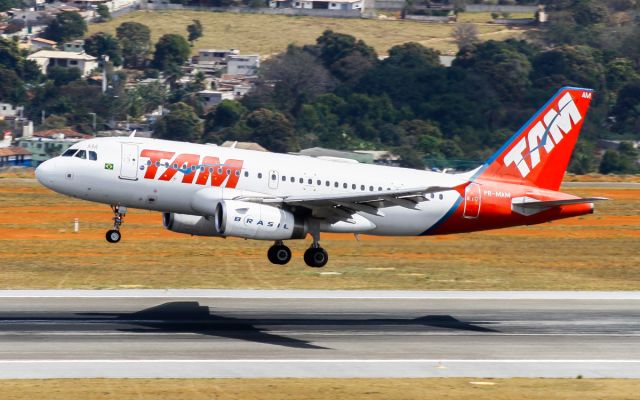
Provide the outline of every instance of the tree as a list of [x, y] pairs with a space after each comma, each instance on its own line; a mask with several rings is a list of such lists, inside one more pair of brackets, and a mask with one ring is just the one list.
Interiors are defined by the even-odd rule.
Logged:
[[17, 7], [19, 2], [15, 0], [0, 0], [0, 12], [4, 12], [16, 7]]
[[14, 104], [24, 100], [25, 92], [23, 87], [23, 83], [16, 73], [12, 70], [0, 66], [0, 99], [14, 103]]
[[454, 37], [456, 44], [461, 51], [470, 46], [478, 42], [478, 32], [477, 28], [474, 24], [468, 23], [457, 23], [452, 32], [452, 36]]
[[637, 169], [634, 164], [637, 157], [637, 153], [633, 149], [632, 145], [624, 142], [620, 144], [618, 151], [608, 150], [604, 153], [599, 169], [601, 173], [605, 174], [616, 173], [635, 173]]
[[389, 49], [389, 57], [384, 60], [384, 64], [408, 68], [421, 68], [427, 66], [439, 66], [441, 62], [439, 58], [440, 54], [437, 50], [433, 50], [415, 42], [409, 42], [404, 44], [394, 46]]
[[258, 143], [271, 151], [284, 153], [299, 150], [293, 127], [289, 120], [281, 113], [265, 109], [259, 109], [247, 115], [245, 123], [250, 130], [250, 134], [249, 139]]
[[62, 12], [55, 17], [47, 26], [43, 34], [44, 37], [59, 42], [65, 42], [73, 39], [80, 38], [87, 32], [87, 24], [83, 17], [78, 12]]
[[145, 60], [150, 50], [151, 33], [149, 28], [145, 25], [135, 22], [125, 22], [116, 28], [116, 35], [122, 47], [122, 53], [124, 61], [124, 65], [130, 67], [138, 67], [143, 66]]
[[213, 118], [211, 128], [229, 127], [238, 122], [247, 111], [239, 102], [232, 100], [224, 100], [219, 104], [218, 104], [214, 112], [211, 114]]
[[98, 16], [99, 14], [100, 20], [102, 22], [111, 20], [111, 13], [109, 7], [105, 4], [99, 4], [96, 9]]
[[77, 68], [68, 68], [57, 66], [49, 67], [47, 73], [48, 78], [52, 79], [57, 87], [58, 86], [66, 85], [71, 82], [77, 80], [81, 79], [81, 71]]
[[331, 91], [335, 86], [335, 80], [323, 65], [312, 55], [298, 47], [290, 45], [286, 52], [267, 60], [262, 66], [260, 75], [263, 80], [269, 82], [275, 82], [273, 93], [273, 98], [280, 109], [289, 111], [298, 107], [301, 103], [313, 101], [316, 96]]
[[153, 62], [154, 67], [164, 71], [175, 69], [183, 64], [188, 58], [190, 54], [190, 46], [183, 36], [175, 34], [164, 34], [156, 44]]
[[358, 80], [366, 70], [375, 64], [377, 60], [377, 55], [374, 49], [361, 40], [357, 40], [354, 36], [345, 34], [337, 33], [327, 29], [317, 40], [316, 46], [309, 46], [304, 49], [313, 54], [317, 54], [325, 66], [334, 76], [342, 81], [348, 81], [353, 82]]
[[197, 20], [193, 20], [193, 23], [187, 26], [188, 36], [188, 40], [191, 46], [193, 46], [193, 42], [203, 36], [203, 27], [200, 21], [196, 19]]
[[158, 107], [165, 104], [167, 96], [167, 89], [165, 85], [159, 82], [152, 82], [147, 84], [139, 84], [135, 87], [127, 92], [129, 108], [129, 114], [133, 116], [138, 116], [152, 111]]
[[615, 105], [612, 110], [612, 116], [615, 117], [615, 122], [614, 126], [615, 130], [622, 133], [627, 132], [635, 133], [637, 138], [640, 138], [640, 114], [640, 79], [627, 84], [621, 88]]
[[113, 63], [114, 66], [119, 66], [123, 64], [122, 53], [122, 49], [117, 38], [108, 33], [103, 32], [99, 32], [85, 39], [84, 50], [88, 54], [98, 57], [105, 55], [109, 57], [109, 61]]
[[42, 130], [56, 129], [60, 129], [65, 128], [69, 126], [67, 120], [64, 116], [52, 114], [46, 117], [43, 124], [41, 126]]
[[202, 135], [202, 123], [196, 114], [193, 108], [185, 103], [179, 102], [170, 106], [168, 114], [160, 118], [154, 126], [154, 136], [159, 138], [166, 139], [189, 142], [195, 142], [199, 141]]

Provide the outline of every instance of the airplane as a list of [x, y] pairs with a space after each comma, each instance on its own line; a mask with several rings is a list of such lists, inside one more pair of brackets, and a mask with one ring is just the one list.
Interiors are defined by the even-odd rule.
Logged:
[[304, 262], [311, 267], [324, 267], [329, 259], [327, 251], [320, 246], [320, 233], [331, 232], [392, 236], [423, 236], [460, 233], [535, 224], [593, 213], [595, 202], [606, 198], [582, 198], [558, 192], [593, 95], [592, 89], [563, 87], [491, 157], [477, 169], [462, 173], [443, 173], [395, 167], [364, 164], [351, 160], [272, 153], [138, 137], [93, 138], [73, 145], [60, 156], [47, 160], [36, 168], [36, 177], [41, 184], [59, 193], [81, 199], [110, 205], [113, 213], [113, 228], [106, 232], [106, 241], [117, 244], [121, 238], [120, 227], [129, 208], [161, 211], [164, 228], [172, 231], [191, 235], [241, 238], [274, 241], [266, 255], [272, 264], [285, 265], [293, 255], [284, 240], [312, 238], [312, 245], [304, 252]]

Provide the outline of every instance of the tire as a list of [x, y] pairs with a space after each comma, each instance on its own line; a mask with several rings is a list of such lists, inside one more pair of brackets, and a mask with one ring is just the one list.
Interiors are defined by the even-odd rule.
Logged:
[[306, 250], [304, 256], [304, 260], [307, 265], [314, 268], [322, 268], [327, 264], [328, 260], [328, 253], [322, 247], [314, 248], [313, 247]]
[[106, 232], [106, 240], [110, 243], [118, 243], [121, 239], [121, 235], [119, 231], [117, 230], [110, 230]]
[[268, 253], [268, 258], [271, 263], [278, 265], [284, 265], [288, 263], [291, 259], [292, 255], [291, 250], [287, 246], [281, 245], [274, 245], [269, 248]]

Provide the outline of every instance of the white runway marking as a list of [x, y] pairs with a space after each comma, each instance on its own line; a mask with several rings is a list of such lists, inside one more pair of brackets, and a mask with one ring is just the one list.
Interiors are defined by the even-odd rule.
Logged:
[[0, 298], [105, 298], [130, 298], [134, 299], [147, 298], [221, 298], [244, 299], [347, 299], [370, 300], [380, 299], [401, 300], [439, 299], [452, 300], [568, 300], [640, 300], [640, 291], [618, 291], [614, 292], [596, 291], [465, 291], [392, 291], [370, 290], [257, 290], [197, 289], [122, 289], [110, 290], [0, 290]]

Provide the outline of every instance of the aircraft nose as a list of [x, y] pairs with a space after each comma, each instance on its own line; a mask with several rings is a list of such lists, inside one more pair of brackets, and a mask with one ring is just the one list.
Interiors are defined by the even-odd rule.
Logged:
[[54, 182], [54, 178], [56, 174], [56, 167], [57, 161], [55, 158], [42, 162], [36, 169], [35, 174], [38, 181], [43, 185], [47, 187], [51, 188]]

